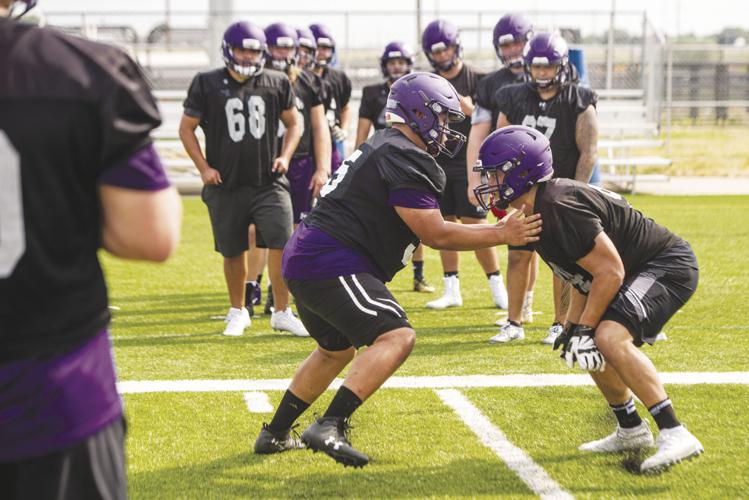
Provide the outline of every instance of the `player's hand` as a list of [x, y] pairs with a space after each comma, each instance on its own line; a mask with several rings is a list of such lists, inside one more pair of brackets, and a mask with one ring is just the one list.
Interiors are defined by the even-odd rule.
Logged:
[[283, 175], [287, 172], [289, 167], [288, 162], [284, 157], [278, 157], [273, 160], [272, 172], [279, 176]]
[[461, 110], [467, 117], [471, 117], [472, 113], [474, 109], [474, 104], [472, 98], [469, 96], [461, 96], [460, 100], [460, 104]]
[[313, 175], [309, 185], [309, 189], [311, 190], [313, 199], [318, 198], [322, 186], [326, 184], [329, 178], [328, 172], [324, 170], [316, 170]]
[[560, 353], [560, 358], [565, 359], [570, 346], [570, 342], [573, 330], [577, 325], [568, 321], [565, 325], [563, 331], [555, 340], [553, 344], [553, 350], [557, 350], [559, 347], [562, 347], [562, 351]]
[[525, 204], [520, 209], [502, 221], [498, 222], [496, 226], [503, 228], [505, 234], [504, 243], [514, 246], [521, 246], [538, 241], [541, 230], [542, 223], [540, 214], [534, 214], [530, 216], [524, 216], [524, 212]]
[[335, 125], [331, 130], [331, 135], [334, 141], [338, 142], [342, 142], [347, 138], [348, 134], [346, 130], [337, 125]]
[[594, 340], [595, 330], [591, 327], [584, 325], [575, 325], [571, 330], [572, 332], [569, 347], [565, 357], [569, 368], [573, 368], [575, 360], [582, 370], [597, 372], [605, 370], [605, 359], [597, 347]]
[[218, 185], [222, 183], [221, 175], [218, 170], [208, 167], [208, 168], [200, 172], [201, 178], [204, 185]]

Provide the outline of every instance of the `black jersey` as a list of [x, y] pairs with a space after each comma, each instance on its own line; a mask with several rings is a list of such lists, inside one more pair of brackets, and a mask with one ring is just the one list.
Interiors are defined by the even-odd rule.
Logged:
[[[463, 65], [457, 77], [447, 80], [453, 85], [460, 96], [470, 96], [473, 101], [476, 102], [476, 94], [479, 81], [486, 73], [482, 70], [463, 61]], [[437, 157], [437, 162], [444, 169], [448, 179], [455, 180], [463, 180], [467, 179], [466, 166], [466, 147], [465, 143], [456, 156], [452, 158], [442, 154]], [[470, 117], [466, 117], [462, 122], [450, 124], [450, 128], [459, 132], [468, 138], [471, 127], [471, 121]]]
[[388, 128], [377, 132], [364, 143], [346, 160], [321, 191], [320, 201], [304, 221], [307, 225], [323, 230], [347, 246], [368, 257], [378, 266], [388, 281], [408, 263], [408, 257], [420, 243], [416, 236], [388, 203], [389, 191], [397, 189], [419, 190], [432, 193], [438, 198], [442, 195], [445, 185], [445, 174], [432, 157], [412, 143], [397, 129]]
[[504, 67], [494, 72], [487, 74], [479, 81], [476, 93], [476, 103], [484, 109], [491, 112], [491, 130], [495, 129], [500, 110], [498, 108], [494, 96], [503, 87], [514, 84], [524, 82], [525, 78], [524, 71], [518, 74], [514, 73], [508, 68]]
[[378, 84], [365, 86], [362, 91], [362, 96], [359, 111], [359, 118], [365, 118], [371, 121], [376, 131], [388, 127], [385, 118], [385, 109], [390, 88], [387, 82]]
[[[295, 158], [308, 156], [313, 154], [314, 143], [312, 137], [311, 108], [322, 104], [322, 83], [319, 77], [313, 73], [303, 70], [294, 81], [293, 88], [296, 107], [302, 117], [302, 134], [297, 147], [293, 155]], [[278, 129], [283, 132], [285, 128], [281, 122]]]
[[590, 290], [591, 275], [575, 262], [592, 251], [595, 237], [602, 231], [611, 239], [622, 260], [627, 277], [663, 250], [681, 241], [680, 238], [630, 206], [622, 196], [604, 189], [569, 179], [554, 179], [539, 184], [533, 213], [539, 213], [544, 221], [544, 227], [539, 241], [533, 244], [534, 248], [557, 276], [570, 283], [584, 295]]
[[107, 327], [109, 318], [105, 283], [97, 257], [101, 228], [100, 204], [97, 189], [99, 176], [108, 168], [119, 164], [150, 143], [149, 131], [161, 124], [157, 106], [139, 69], [129, 57], [116, 48], [0, 17], [0, 361], [64, 352]]
[[343, 71], [329, 67], [324, 67], [321, 77], [323, 84], [323, 102], [330, 128], [341, 125], [341, 111], [349, 102], [351, 96], [352, 88], [351, 81]]
[[241, 186], [261, 186], [270, 184], [275, 179], [271, 170], [273, 160], [278, 154], [278, 127], [282, 112], [294, 106], [293, 92], [288, 78], [284, 73], [266, 68], [261, 73], [242, 82], [236, 81], [225, 67], [199, 74], [194, 77], [183, 105], [185, 114], [199, 119], [206, 138], [206, 160], [211, 167], [220, 171], [224, 188], [235, 188]]
[[578, 116], [591, 105], [596, 106], [598, 98], [594, 91], [574, 83], [564, 86], [562, 90], [549, 100], [542, 100], [537, 92], [526, 83], [521, 83], [502, 88], [495, 94], [496, 106], [507, 118], [511, 124], [529, 126], [543, 132], [550, 142], [554, 166], [554, 177], [574, 178], [580, 154], [576, 141], [576, 124]]

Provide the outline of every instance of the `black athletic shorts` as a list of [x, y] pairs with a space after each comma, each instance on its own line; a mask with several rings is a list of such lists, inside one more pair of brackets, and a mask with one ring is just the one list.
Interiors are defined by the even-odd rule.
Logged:
[[367, 273], [360, 273], [326, 280], [287, 280], [288, 287], [295, 299], [299, 317], [311, 335], [323, 349], [330, 351], [341, 351], [353, 347], [359, 348], [365, 345], [371, 345], [381, 334], [403, 327], [412, 328], [406, 317], [406, 313], [386, 287], [382, 281]]
[[471, 204], [468, 199], [467, 191], [468, 185], [466, 180], [448, 178], [446, 184], [443, 196], [439, 199], [440, 210], [443, 217], [450, 216], [454, 216], [458, 218], [466, 217], [480, 219], [485, 219], [487, 216], [487, 212]]
[[249, 248], [248, 231], [249, 225], [254, 223], [258, 234], [257, 246], [275, 249], [282, 249], [290, 237], [293, 231], [291, 198], [288, 190], [275, 182], [269, 185], [260, 187], [244, 186], [233, 189], [227, 189], [221, 186], [205, 186], [202, 192], [202, 200], [207, 205], [215, 242], [215, 250], [228, 258], [235, 257]]
[[627, 278], [603, 316], [601, 320], [612, 320], [624, 325], [633, 337], [636, 345], [640, 346], [645, 342], [653, 344], [657, 335], [668, 321], [688, 300], [697, 288], [699, 270], [696, 257], [690, 245], [683, 241], [661, 252], [635, 273]]
[[74, 500], [85, 499], [95, 499], [118, 500], [127, 498], [127, 487], [124, 448], [125, 426], [123, 418], [119, 418], [94, 435], [72, 447], [39, 457], [16, 462], [0, 462], [0, 498], [8, 500], [44, 499]]

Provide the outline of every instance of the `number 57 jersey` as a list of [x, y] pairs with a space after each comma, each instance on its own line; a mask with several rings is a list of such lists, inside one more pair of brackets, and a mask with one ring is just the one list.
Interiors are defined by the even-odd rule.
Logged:
[[196, 75], [191, 84], [184, 102], [184, 113], [188, 116], [199, 119], [206, 138], [205, 155], [209, 165], [220, 172], [224, 188], [232, 189], [241, 186], [262, 186], [270, 184], [274, 179], [271, 169], [273, 159], [279, 155], [277, 137], [281, 113], [294, 105], [294, 96], [288, 77], [281, 72], [266, 68], [261, 73], [241, 82], [236, 81], [225, 67]]
[[365, 256], [377, 266], [384, 281], [390, 281], [397, 272], [406, 265], [419, 240], [395, 211], [395, 206], [410, 208], [438, 208], [437, 200], [445, 190], [445, 173], [432, 157], [415, 145], [396, 129], [384, 129], [377, 132], [347, 159], [322, 189], [320, 201], [304, 221], [306, 225], [318, 228], [333, 237], [347, 247]]

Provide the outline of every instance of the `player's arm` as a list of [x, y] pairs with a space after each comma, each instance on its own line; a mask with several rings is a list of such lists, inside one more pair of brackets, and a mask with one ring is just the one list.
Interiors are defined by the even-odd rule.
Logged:
[[575, 324], [579, 324], [581, 316], [585, 307], [587, 300], [587, 296], [581, 293], [574, 287], [570, 287], [570, 301], [567, 313], [566, 321]]
[[611, 302], [622, 285], [625, 275], [624, 265], [618, 252], [610, 238], [602, 231], [595, 237], [593, 250], [576, 262], [592, 275], [592, 283], [584, 307], [577, 323], [595, 328]]
[[575, 180], [588, 183], [591, 177], [595, 165], [598, 158], [598, 126], [597, 115], [594, 105], [589, 105], [586, 110], [578, 115], [576, 122], [575, 135], [577, 147], [580, 152], [580, 156], [576, 168]]
[[436, 249], [447, 250], [468, 250], [491, 247], [502, 244], [523, 245], [536, 241], [541, 230], [541, 221], [539, 213], [525, 218], [521, 211], [495, 224], [476, 224], [467, 225], [449, 222], [444, 220], [438, 208], [422, 209], [396, 206], [395, 210], [402, 219], [424, 244]]
[[330, 175], [331, 157], [331, 142], [329, 126], [325, 117], [324, 106], [320, 104], [310, 108], [310, 118], [312, 129], [312, 133], [316, 170], [311, 180], [309, 187], [312, 191], [313, 198], [318, 196], [320, 189], [327, 181]]
[[474, 188], [478, 186], [481, 182], [480, 173], [474, 171], [473, 168], [478, 157], [479, 150], [482, 143], [491, 132], [491, 111], [478, 105], [474, 108], [474, 116], [472, 116], [472, 123], [466, 147], [466, 168], [468, 183], [468, 187], [467, 194], [469, 202], [478, 208], [479, 204], [474, 193]]
[[272, 171], [282, 175], [286, 173], [292, 156], [299, 142], [302, 133], [296, 108], [293, 106], [282, 111], [281, 116], [281, 120], [286, 129], [283, 141], [281, 153], [273, 162]]
[[345, 131], [347, 131], [350, 117], [350, 106], [348, 103], [340, 110], [340, 128]]
[[185, 150], [200, 173], [203, 183], [209, 185], [216, 185], [222, 182], [220, 173], [209, 165], [202, 151], [195, 131], [200, 124], [200, 118], [189, 116], [183, 113], [179, 126], [179, 136]]
[[506, 126], [511, 125], [511, 124], [506, 115], [502, 112], [500, 112], [497, 121], [496, 125], [496, 129], [498, 129]]
[[358, 120], [357, 128], [356, 145], [354, 146], [358, 147], [367, 140], [370, 130], [372, 126], [372, 122], [370, 119], [366, 118], [360, 116]]

